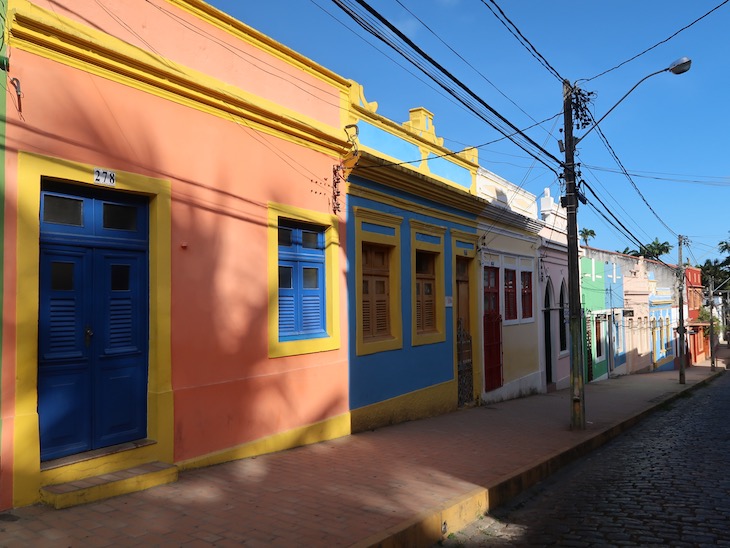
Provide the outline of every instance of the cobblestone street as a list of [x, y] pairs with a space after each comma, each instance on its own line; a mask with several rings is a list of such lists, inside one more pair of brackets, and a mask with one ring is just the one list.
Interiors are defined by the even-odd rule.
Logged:
[[706, 386], [666, 405], [645, 421], [587, 457], [569, 466], [502, 507], [445, 540], [439, 545], [451, 547], [520, 545], [525, 546], [730, 546], [730, 478], [727, 473], [730, 450], [730, 374], [725, 374]]

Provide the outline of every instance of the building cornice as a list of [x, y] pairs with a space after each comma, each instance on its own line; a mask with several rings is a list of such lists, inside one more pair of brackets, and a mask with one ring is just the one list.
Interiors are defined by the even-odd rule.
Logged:
[[[90, 27], [48, 11], [25, 0], [14, 0], [8, 13], [8, 37], [10, 46], [181, 104], [279, 137], [301, 143], [326, 153], [340, 157], [351, 147], [340, 128], [327, 125], [281, 106], [212, 77], [176, 63], [172, 63], [164, 57], [137, 47]], [[239, 35], [245, 31], [243, 24], [233, 25], [233, 20], [201, 2], [190, 0], [169, 0], [174, 4], [200, 7], [195, 13], [207, 12], [207, 20], [216, 19], [219, 27], [225, 23], [229, 32], [237, 29]], [[318, 71], [339, 88], [340, 96], [349, 95], [349, 81], [335, 78], [329, 73]], [[260, 35], [256, 38], [262, 43], [274, 42]], [[302, 65], [306, 64], [303, 58], [297, 61]]]
[[489, 221], [498, 223], [506, 227], [522, 230], [532, 235], [537, 235], [544, 225], [541, 221], [535, 220], [494, 205], [483, 199], [416, 171], [405, 165], [393, 164], [367, 151], [361, 151], [359, 161], [353, 170], [352, 175], [424, 198], [444, 206], [453, 208], [477, 216], [478, 221]]

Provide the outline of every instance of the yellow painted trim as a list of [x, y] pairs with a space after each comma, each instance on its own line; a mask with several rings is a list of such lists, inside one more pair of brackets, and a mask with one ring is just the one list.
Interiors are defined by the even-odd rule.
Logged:
[[202, 0], [166, 0], [170, 3], [227, 33], [239, 40], [249, 43], [286, 62], [322, 80], [326, 81], [329, 85], [347, 87], [349, 96], [350, 81], [322, 66], [298, 52], [289, 48], [233, 17], [221, 11]]
[[418, 214], [420, 214], [444, 221], [469, 227], [476, 228], [478, 223], [476, 219], [472, 219], [465, 217], [452, 214], [405, 199], [381, 192], [356, 185], [352, 183], [348, 183], [347, 190], [348, 195], [355, 196], [363, 199], [370, 200]]
[[[404, 218], [360, 207], [355, 207], [353, 211], [355, 222], [355, 248], [353, 252], [355, 267], [355, 291], [356, 355], [361, 356], [391, 350], [402, 349], [403, 343], [401, 285], [401, 232], [400, 228]], [[391, 338], [370, 341], [366, 341], [363, 335], [362, 322], [362, 243], [371, 243], [384, 245], [391, 248], [389, 263], [390, 270], [389, 277], [390, 316]], [[393, 229], [394, 235], [380, 234], [363, 229], [363, 223], [369, 223]]]
[[39, 221], [41, 177], [46, 176], [63, 179], [87, 186], [93, 186], [94, 166], [30, 153], [20, 152], [18, 156], [18, 198], [16, 330], [17, 371], [14, 443], [13, 504], [18, 507], [39, 501], [39, 487], [60, 478], [78, 479], [111, 471], [147, 460], [155, 460], [171, 463], [173, 456], [173, 434], [174, 414], [171, 387], [170, 322], [171, 280], [171, 186], [169, 181], [116, 170], [116, 191], [149, 195], [150, 226], [149, 239], [150, 300], [149, 313], [148, 437], [157, 440], [156, 444], [82, 462], [75, 465], [40, 473], [40, 445], [38, 433], [37, 395], [39, 276]]
[[[412, 163], [403, 164], [403, 158], [393, 156], [381, 150], [365, 145], [361, 145], [359, 150], [373, 156], [386, 163], [398, 166], [405, 172], [411, 172], [410, 175], [429, 179], [436, 182], [452, 191], [461, 193], [476, 200], [482, 200], [477, 196], [476, 185], [476, 171], [466, 166], [459, 165], [459, 162], [454, 162], [457, 166], [470, 171], [471, 184], [467, 187], [457, 183], [453, 180], [431, 171], [429, 161], [442, 158], [447, 149], [435, 150], [425, 145], [421, 142], [414, 142], [406, 136], [401, 139], [417, 147], [421, 162], [415, 163], [416, 158], [411, 159]], [[439, 202], [441, 197], [432, 189], [427, 187], [419, 190], [419, 194], [426, 198]], [[452, 152], [451, 158], [460, 159], [464, 158], [461, 154]], [[433, 158], [428, 157], [433, 154]]]
[[[339, 264], [340, 245], [339, 232], [339, 220], [336, 215], [311, 211], [287, 205], [270, 202], [268, 206], [267, 247], [267, 273], [269, 293], [268, 328], [268, 339], [269, 357], [273, 358], [294, 355], [327, 351], [340, 348], [340, 299], [339, 282], [341, 274]], [[280, 218], [316, 224], [324, 228], [325, 246], [326, 329], [329, 336], [324, 337], [291, 341], [279, 341], [278, 262], [278, 227]]]
[[[467, 257], [471, 259], [468, 272], [470, 312], [470, 327], [469, 334], [472, 340], [473, 397], [478, 400], [481, 394], [481, 387], [483, 383], [483, 369], [481, 365], [483, 361], [483, 350], [480, 342], [482, 338], [480, 334], [482, 325], [479, 314], [481, 264], [478, 258], [478, 251], [479, 235], [475, 233], [464, 232], [457, 229], [450, 229], [452, 248], [452, 262], [451, 267], [454, 274], [453, 279], [452, 294], [456, 299], [456, 257]], [[457, 319], [455, 312], [453, 318], [454, 348], [454, 378], [458, 379], [458, 354], [456, 333], [457, 333]], [[456, 246], [458, 241], [473, 244], [474, 248], [470, 250]]]
[[356, 409], [351, 411], [353, 433], [366, 431], [407, 421], [442, 415], [457, 409], [456, 380], [446, 382]]
[[[274, 136], [304, 145], [324, 153], [339, 156], [349, 149], [350, 145], [340, 127], [330, 126], [207, 75], [171, 61], [150, 51], [146, 51], [85, 25], [43, 9], [25, 0], [10, 0], [8, 15], [9, 42], [10, 46], [130, 87]], [[343, 81], [332, 90], [339, 96], [340, 105], [344, 103], [349, 95], [349, 82]]]
[[[411, 219], [409, 223], [411, 232], [411, 284], [412, 343], [413, 346], [438, 343], [446, 340], [445, 311], [445, 264], [444, 253], [446, 228]], [[418, 250], [431, 252], [435, 254], [435, 282], [436, 296], [435, 300], [436, 316], [436, 332], [418, 333], [416, 322], [417, 307], [416, 298], [416, 254]], [[420, 241], [416, 238], [418, 233], [439, 238], [440, 244]]]
[[319, 422], [279, 433], [231, 448], [176, 463], [180, 470], [199, 468], [231, 461], [284, 450], [347, 436], [351, 434], [351, 420], [349, 412]]
[[[472, 173], [472, 188], [475, 188], [476, 177], [479, 168], [478, 161], [478, 154], [473, 147], [469, 147], [459, 152], [450, 150], [434, 142], [430, 135], [423, 135], [417, 130], [412, 130], [408, 122], [401, 124], [376, 113], [377, 102], [361, 104], [356, 95], [352, 94], [352, 108], [358, 114], [359, 118], [377, 128], [419, 148], [423, 157], [432, 154], [438, 157], [445, 157], [452, 163]], [[424, 174], [430, 175], [430, 170], [414, 167], [414, 171]], [[380, 156], [382, 152], [365, 146], [362, 150], [366, 150]], [[450, 185], [456, 186], [454, 182], [448, 179], [437, 176], [439, 180], [446, 182]], [[388, 159], [396, 162], [403, 161], [392, 156]], [[460, 186], [457, 188], [464, 189]]]

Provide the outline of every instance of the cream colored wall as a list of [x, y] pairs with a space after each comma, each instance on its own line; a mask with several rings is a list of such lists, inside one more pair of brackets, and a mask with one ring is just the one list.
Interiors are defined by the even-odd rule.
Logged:
[[503, 326], [503, 357], [504, 361], [503, 374], [505, 384], [539, 371], [539, 352], [538, 343], [540, 339], [537, 331], [538, 321], [530, 323]]

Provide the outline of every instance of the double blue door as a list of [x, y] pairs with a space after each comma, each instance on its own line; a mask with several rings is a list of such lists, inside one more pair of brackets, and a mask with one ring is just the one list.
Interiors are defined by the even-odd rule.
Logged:
[[49, 183], [42, 194], [40, 267], [38, 408], [40, 429], [41, 460], [47, 460], [139, 439], [146, 437], [148, 356], [148, 276], [146, 203], [137, 199], [121, 200], [117, 193], [90, 191]]

